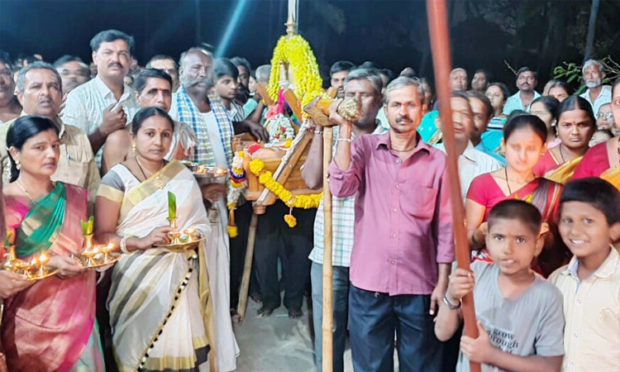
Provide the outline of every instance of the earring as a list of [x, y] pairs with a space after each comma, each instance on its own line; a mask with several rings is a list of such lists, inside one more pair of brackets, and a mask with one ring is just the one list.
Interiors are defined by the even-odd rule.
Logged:
[[19, 161], [15, 161], [17, 170], [20, 170], [21, 169], [21, 165]]
[[132, 151], [135, 152], [136, 152], [136, 144], [134, 143], [132, 143]]

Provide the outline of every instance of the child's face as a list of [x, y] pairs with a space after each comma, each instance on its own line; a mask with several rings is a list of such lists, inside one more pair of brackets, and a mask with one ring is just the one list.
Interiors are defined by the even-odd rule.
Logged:
[[585, 202], [573, 201], [565, 202], [561, 205], [559, 227], [559, 232], [564, 242], [575, 256], [579, 258], [594, 255], [598, 252], [607, 252], [611, 241], [611, 230], [609, 225], [603, 212]]
[[222, 98], [231, 100], [234, 99], [237, 92], [239, 86], [237, 80], [233, 79], [233, 77], [225, 75], [216, 80], [215, 88], [216, 94]]
[[486, 237], [486, 246], [494, 262], [499, 268], [502, 274], [507, 275], [513, 275], [529, 269], [533, 259], [539, 252], [542, 245], [538, 244], [539, 234], [532, 232], [531, 227], [516, 219], [499, 218], [494, 220], [490, 226], [489, 231]]

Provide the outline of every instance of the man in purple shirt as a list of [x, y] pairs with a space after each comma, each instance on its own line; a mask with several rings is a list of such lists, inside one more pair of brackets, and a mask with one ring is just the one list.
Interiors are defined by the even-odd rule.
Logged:
[[441, 369], [441, 343], [434, 337], [433, 318], [447, 287], [450, 264], [455, 260], [448, 180], [444, 153], [422, 142], [416, 132], [425, 108], [419, 82], [407, 77], [399, 77], [388, 85], [385, 93], [386, 101], [384, 107], [390, 126], [389, 132], [383, 135], [363, 136], [351, 143], [352, 125], [337, 114], [333, 106], [329, 118], [340, 126], [336, 155], [330, 167], [330, 189], [335, 196], [344, 197], [356, 194], [354, 242], [350, 269], [349, 324], [354, 371], [387, 371], [393, 369], [394, 337], [396, 333], [400, 368], [404, 371], [433, 371]]

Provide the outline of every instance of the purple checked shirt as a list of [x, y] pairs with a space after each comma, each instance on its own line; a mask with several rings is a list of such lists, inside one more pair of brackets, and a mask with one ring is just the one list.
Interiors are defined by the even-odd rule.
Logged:
[[389, 133], [381, 135], [364, 135], [351, 144], [351, 160], [349, 169], [342, 171], [333, 160], [329, 168], [331, 193], [340, 198], [357, 194], [355, 206], [355, 229], [350, 271], [350, 279], [353, 285], [361, 289], [394, 295], [415, 294], [430, 294], [436, 286], [438, 275], [438, 263], [452, 263], [454, 259], [454, 245], [452, 219], [445, 155], [422, 141], [418, 135], [417, 145], [412, 155], [403, 162], [390, 148]]

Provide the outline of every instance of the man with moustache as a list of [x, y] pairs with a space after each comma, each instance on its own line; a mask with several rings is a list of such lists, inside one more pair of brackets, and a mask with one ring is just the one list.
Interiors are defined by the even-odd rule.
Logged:
[[[333, 235], [332, 250], [333, 278], [333, 338], [334, 342], [333, 355], [333, 371], [343, 371], [344, 367], [343, 357], [345, 349], [347, 318], [347, 307], [349, 288], [349, 273], [350, 259], [354, 236], [355, 206], [355, 195], [343, 198], [332, 197], [332, 223]], [[361, 117], [353, 123], [353, 131], [352, 138], [357, 138], [367, 134], [381, 134], [386, 132], [390, 124], [380, 125], [376, 119], [377, 113], [382, 105], [382, 78], [376, 70], [360, 68], [349, 71], [343, 88], [345, 97], [356, 97], [361, 104]], [[314, 246], [309, 256], [312, 263], [310, 271], [311, 278], [313, 322], [315, 335], [314, 346], [316, 367], [322, 366], [322, 328], [323, 287], [322, 272], [323, 268], [324, 226], [323, 203], [317, 209], [314, 227]], [[321, 128], [316, 128], [307, 159], [302, 168], [302, 176], [309, 188], [316, 189], [322, 187], [323, 167], [323, 138]], [[339, 127], [334, 127], [334, 137], [339, 138]]]
[[[474, 147], [473, 140], [473, 135], [476, 129], [475, 122], [475, 114], [470, 103], [469, 94], [461, 92], [452, 92], [451, 103], [455, 142], [455, 151], [458, 156], [458, 163], [459, 177], [463, 201], [464, 201], [470, 185], [474, 178], [481, 174], [490, 172], [501, 168], [501, 164], [497, 160]], [[443, 143], [435, 145], [435, 147], [445, 152], [445, 145]], [[438, 124], [441, 130], [441, 121], [437, 117]], [[478, 135], [478, 143], [481, 139]]]
[[171, 77], [172, 81], [172, 92], [176, 92], [179, 86], [178, 67], [176, 61], [172, 57], [165, 55], [154, 55], [149, 61], [146, 65], [146, 68], [150, 68], [162, 70], [166, 72]]
[[580, 96], [588, 101], [592, 107], [594, 113], [598, 113], [601, 106], [611, 102], [611, 94], [612, 96], [611, 86], [607, 85], [602, 85], [602, 81], [605, 77], [605, 73], [602, 64], [596, 60], [590, 59], [585, 62], [582, 68], [583, 81], [588, 89], [582, 94]]
[[352, 143], [353, 125], [342, 118], [332, 105], [329, 119], [340, 125], [336, 154], [329, 170], [331, 191], [337, 198], [356, 195], [354, 239], [350, 265], [349, 325], [353, 364], [355, 371], [393, 371], [394, 338], [396, 334], [400, 369], [410, 371], [440, 370], [442, 363], [441, 343], [435, 338], [433, 317], [446, 290], [451, 264], [454, 260], [454, 248], [450, 201], [445, 155], [422, 141], [416, 131], [425, 110], [420, 83], [406, 77], [398, 77], [385, 88], [385, 110], [390, 126], [389, 132], [385, 134], [361, 137]]
[[533, 100], [534, 100], [540, 96], [540, 94], [534, 90], [537, 84], [537, 80], [536, 73], [527, 67], [521, 67], [516, 73], [516, 85], [519, 91], [513, 95], [507, 98], [506, 102], [503, 109], [503, 114], [509, 116], [513, 111], [518, 110], [528, 111], [528, 109]]
[[[136, 98], [140, 108], [151, 107], [157, 107], [167, 112], [171, 109], [172, 89], [173, 80], [165, 71], [158, 69], [146, 68], [137, 75], [133, 85], [136, 94]], [[131, 153], [131, 136], [128, 129], [118, 130], [109, 135], [106, 141], [106, 145], [103, 151], [102, 170], [104, 174], [115, 165], [125, 160]], [[174, 134], [173, 139], [167, 159], [184, 159], [190, 155], [196, 143], [195, 136], [191, 128], [186, 123], [175, 123]]]
[[7, 56], [3, 52], [0, 56], [0, 124], [10, 121], [18, 117], [22, 109], [14, 93], [15, 89], [15, 83], [13, 77], [13, 72], [11, 68], [11, 64]]
[[90, 76], [89, 68], [79, 57], [70, 55], [65, 55], [54, 61], [54, 67], [56, 68], [62, 79], [63, 92], [63, 99], [65, 99], [68, 93], [80, 85], [83, 84], [89, 80]]
[[[213, 58], [211, 54], [202, 48], [195, 47], [183, 52], [180, 58], [180, 87], [173, 97], [170, 115], [176, 121], [190, 125], [196, 135], [197, 141], [194, 151], [193, 161], [209, 167], [230, 167], [233, 158], [232, 142], [235, 131], [225, 107], [218, 101], [209, 98], [209, 91], [214, 85], [212, 74]], [[236, 369], [236, 358], [240, 352], [233, 333], [229, 302], [230, 273], [229, 264], [229, 241], [226, 227], [228, 214], [224, 198], [226, 186], [218, 184], [202, 186], [203, 196], [207, 202], [212, 234], [207, 241], [207, 264], [209, 272], [209, 282], [214, 303], [214, 315], [217, 338], [215, 353], [219, 371], [231, 371]]]
[[[59, 181], [87, 188], [89, 195], [89, 205], [92, 211], [97, 190], [101, 181], [87, 137], [83, 131], [73, 126], [65, 124], [58, 116], [62, 99], [62, 80], [56, 69], [50, 64], [38, 61], [30, 64], [19, 71], [17, 77], [17, 97], [23, 108], [21, 115], [38, 115], [46, 117], [53, 121], [59, 128], [60, 154], [56, 172], [51, 179], [55, 181]], [[6, 145], [6, 135], [14, 120], [0, 127], [0, 154], [3, 166], [3, 179], [6, 185], [10, 179], [10, 165]]]
[[131, 53], [133, 49], [134, 38], [118, 30], [106, 30], [98, 33], [91, 40], [92, 57], [97, 69], [97, 76], [90, 81], [76, 88], [68, 95], [62, 115], [64, 122], [82, 129], [87, 134], [98, 165], [101, 161], [102, 149], [108, 135], [117, 130], [124, 129], [139, 109], [133, 90], [124, 83], [124, 77], [128, 74], [131, 61]]

